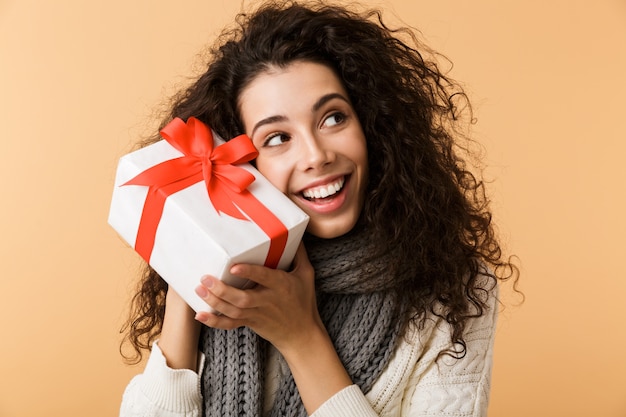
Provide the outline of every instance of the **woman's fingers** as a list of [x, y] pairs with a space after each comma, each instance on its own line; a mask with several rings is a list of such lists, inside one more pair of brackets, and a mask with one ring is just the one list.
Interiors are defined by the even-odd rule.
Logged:
[[201, 311], [196, 314], [195, 318], [198, 322], [202, 323], [207, 326], [224, 330], [229, 330], [240, 327], [243, 325], [238, 321], [224, 315], [219, 315], [205, 311]]
[[196, 293], [211, 307], [218, 313], [217, 314], [204, 311], [200, 311], [195, 315], [195, 319], [207, 326], [214, 328], [228, 330], [243, 326], [248, 324], [245, 319], [249, 309], [241, 308], [232, 303], [245, 298], [241, 296], [242, 290], [232, 287], [213, 277], [206, 276], [202, 278], [201, 283], [196, 289]]
[[239, 264], [232, 266], [230, 272], [234, 275], [254, 282], [259, 285], [270, 289], [274, 289], [284, 284], [283, 280], [291, 278], [291, 276], [308, 276], [313, 277], [314, 273], [313, 268], [309, 260], [305, 249], [303, 243], [300, 243], [293, 260], [293, 269], [288, 273], [284, 271], [268, 268], [264, 266], [248, 264]]
[[304, 324], [318, 325], [315, 299], [314, 272], [302, 243], [295, 254], [292, 270], [288, 272], [250, 264], [238, 264], [233, 266], [230, 272], [234, 275], [258, 284], [254, 288], [244, 290], [233, 287], [212, 276], [205, 276], [195, 291], [206, 303], [220, 314], [212, 314], [207, 312], [197, 313], [196, 319], [208, 326], [223, 329], [230, 329], [242, 326], [248, 326], [258, 334], [277, 346], [286, 344], [292, 339], [297, 339]]
[[210, 306], [224, 315], [237, 319], [242, 319], [242, 310], [250, 309], [255, 307], [252, 295], [249, 290], [242, 290], [228, 285], [212, 276], [204, 276], [201, 280], [201, 284], [196, 289], [196, 293]]

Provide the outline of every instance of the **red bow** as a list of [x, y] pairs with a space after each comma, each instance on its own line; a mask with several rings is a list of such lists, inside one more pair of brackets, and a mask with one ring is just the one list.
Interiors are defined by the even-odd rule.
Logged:
[[140, 222], [135, 245], [135, 249], [148, 263], [154, 246], [156, 232], [167, 197], [192, 185], [204, 180], [211, 202], [216, 210], [241, 220], [252, 219], [270, 238], [270, 249], [265, 262], [266, 267], [276, 268], [287, 242], [288, 231], [281, 221], [249, 192], [246, 188], [256, 179], [251, 173], [240, 167], [234, 166], [254, 159], [258, 154], [247, 135], [240, 135], [219, 146], [214, 147], [213, 137], [210, 129], [196, 118], [190, 117], [186, 123], [179, 118], [173, 120], [161, 130], [161, 134], [168, 143], [181, 152], [184, 156], [162, 162], [144, 171], [123, 185], [140, 185], [149, 187]]

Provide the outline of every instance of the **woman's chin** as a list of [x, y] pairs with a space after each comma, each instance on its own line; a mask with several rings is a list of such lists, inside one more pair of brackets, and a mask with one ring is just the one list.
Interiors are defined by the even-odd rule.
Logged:
[[322, 220], [318, 220], [311, 218], [311, 219], [307, 227], [307, 232], [314, 236], [325, 239], [332, 239], [346, 234], [354, 228], [357, 219], [352, 220], [342, 219]]

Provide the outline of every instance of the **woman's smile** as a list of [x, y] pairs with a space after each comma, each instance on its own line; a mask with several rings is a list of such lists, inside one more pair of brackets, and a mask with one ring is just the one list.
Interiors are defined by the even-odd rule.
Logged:
[[348, 181], [344, 175], [328, 182], [322, 182], [322, 185], [314, 186], [308, 188], [302, 191], [303, 204], [312, 211], [322, 214], [327, 214], [332, 213], [340, 209], [345, 202], [348, 188], [343, 188]]
[[341, 177], [341, 178], [331, 181], [326, 184], [320, 186], [314, 185], [302, 191], [304, 198], [311, 201], [314, 200], [326, 199], [328, 197], [332, 197], [337, 193], [342, 190], [345, 183], [345, 177]]

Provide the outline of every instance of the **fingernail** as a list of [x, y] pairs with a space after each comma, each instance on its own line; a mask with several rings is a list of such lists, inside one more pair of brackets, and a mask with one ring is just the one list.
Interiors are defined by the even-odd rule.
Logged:
[[200, 285], [201, 286], [197, 286], [195, 290], [197, 294], [198, 295], [202, 298], [204, 298], [208, 296], [208, 292], [206, 288], [204, 286]]
[[240, 272], [240, 267], [239, 269], [238, 265], [231, 266], [230, 273], [236, 275]]
[[205, 287], [210, 289], [211, 288], [213, 287], [213, 278], [209, 276], [204, 276], [201, 280], [201, 282]]

